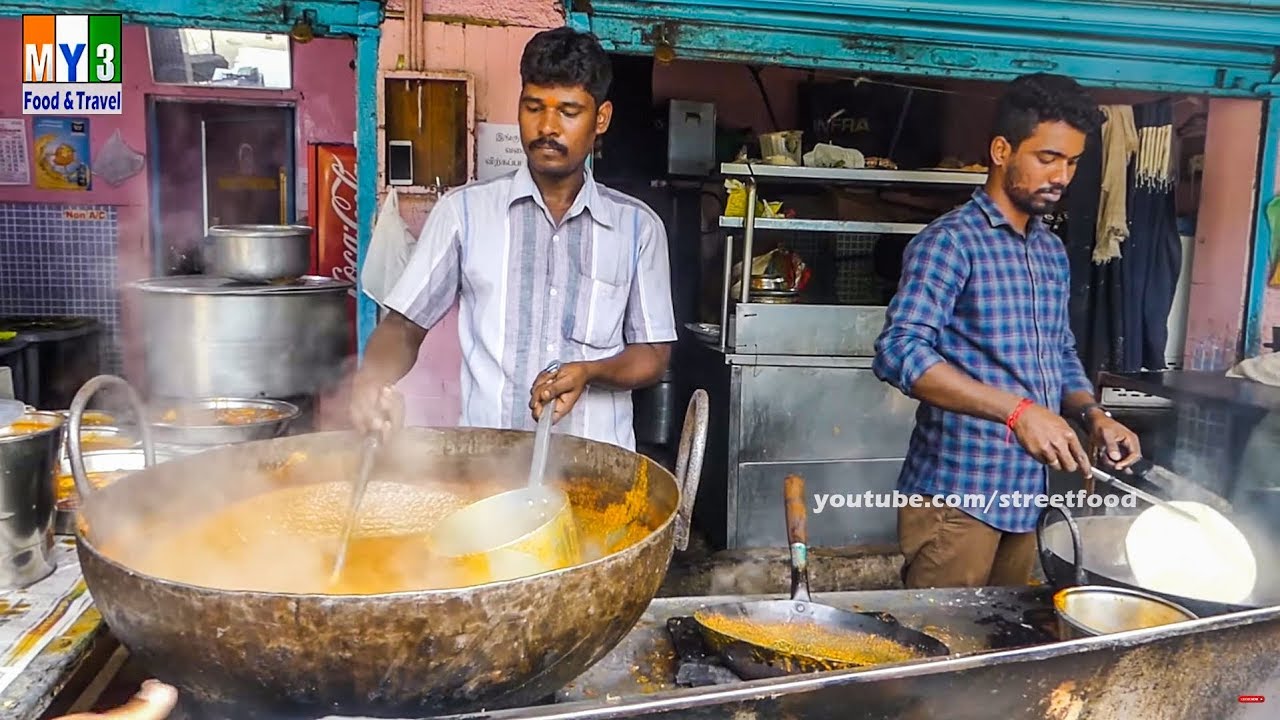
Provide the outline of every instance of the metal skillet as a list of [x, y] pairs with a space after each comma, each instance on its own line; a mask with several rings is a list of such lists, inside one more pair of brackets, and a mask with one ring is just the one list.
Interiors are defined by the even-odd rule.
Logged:
[[929, 635], [868, 615], [813, 603], [809, 589], [807, 563], [807, 533], [803, 478], [792, 474], [785, 479], [784, 495], [791, 560], [791, 599], [727, 603], [697, 610], [693, 617], [706, 643], [740, 676], [751, 679], [798, 673], [807, 673], [945, 656], [951, 653], [947, 646]]

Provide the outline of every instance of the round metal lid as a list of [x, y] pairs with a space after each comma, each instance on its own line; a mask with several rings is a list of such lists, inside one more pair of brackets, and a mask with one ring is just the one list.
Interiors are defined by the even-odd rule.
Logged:
[[203, 275], [186, 275], [145, 279], [131, 284], [136, 288], [145, 292], [184, 294], [221, 295], [294, 294], [344, 292], [354, 287], [354, 283], [321, 276], [304, 276], [295, 280], [275, 283], [253, 283]]

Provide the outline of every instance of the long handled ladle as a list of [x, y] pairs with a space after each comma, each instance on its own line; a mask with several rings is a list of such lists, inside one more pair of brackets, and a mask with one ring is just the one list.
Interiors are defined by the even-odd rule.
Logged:
[[[529, 480], [529, 487], [537, 488], [543, 484], [549, 452], [553, 416], [557, 402], [557, 398], [552, 398], [548, 404], [544, 405], [536, 427]], [[554, 375], [559, 371], [560, 365], [559, 361], [553, 361], [543, 372], [549, 375]]]
[[370, 431], [366, 435], [363, 443], [359, 471], [353, 488], [340, 542], [330, 580], [331, 585], [336, 583], [344, 566], [349, 543], [358, 515], [359, 508], [366, 489], [377, 450], [381, 444], [376, 432]]

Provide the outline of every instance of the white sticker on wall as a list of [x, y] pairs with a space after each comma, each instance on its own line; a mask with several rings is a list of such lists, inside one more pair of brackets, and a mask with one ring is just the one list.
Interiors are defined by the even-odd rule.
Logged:
[[479, 122], [476, 127], [476, 141], [477, 161], [476, 180], [485, 180], [507, 174], [523, 166], [526, 161], [524, 149], [520, 140], [519, 127], [515, 124], [503, 124]]

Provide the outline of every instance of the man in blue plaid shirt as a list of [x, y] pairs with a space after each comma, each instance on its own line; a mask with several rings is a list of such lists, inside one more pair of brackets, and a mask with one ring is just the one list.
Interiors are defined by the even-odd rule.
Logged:
[[[906, 560], [903, 579], [909, 588], [1026, 584], [1034, 561], [1034, 527], [1041, 509], [1033, 499], [1047, 492], [1048, 468], [1089, 474], [1091, 458], [1064, 416], [1079, 419], [1088, 430], [1093, 449], [1104, 451], [1115, 468], [1126, 468], [1140, 457], [1139, 439], [1097, 403], [1076, 350], [1068, 318], [1069, 263], [1061, 240], [1046, 227], [1041, 217], [1054, 209], [1072, 178], [1088, 137], [1104, 120], [1098, 107], [1075, 81], [1061, 76], [1038, 74], [1015, 79], [1001, 99], [989, 151], [989, 178], [967, 203], [930, 224], [905, 249], [901, 279], [876, 346], [875, 374], [921, 402], [898, 489], [918, 499], [898, 513], [899, 542]], [[944, 505], [948, 496], [980, 494], [989, 500], [984, 508], [963, 508]]]

